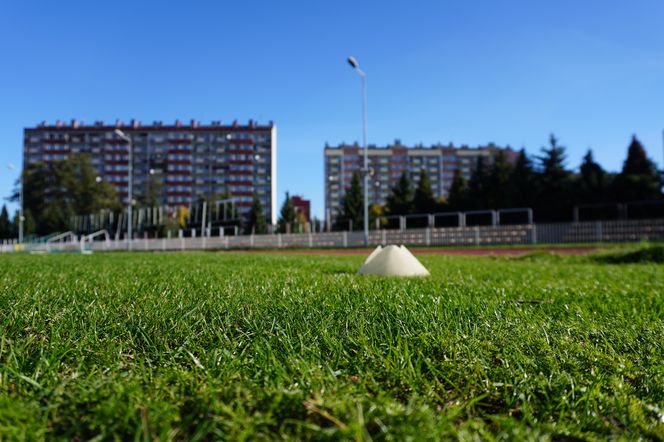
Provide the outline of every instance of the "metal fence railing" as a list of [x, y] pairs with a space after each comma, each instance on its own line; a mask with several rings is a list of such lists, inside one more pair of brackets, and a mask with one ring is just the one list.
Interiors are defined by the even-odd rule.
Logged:
[[[660, 219], [611, 221], [546, 224], [528, 224], [493, 226], [432, 227], [394, 230], [384, 229], [370, 231], [369, 240], [370, 245], [401, 244], [412, 246], [475, 246], [578, 243], [652, 241], [664, 241], [664, 218]], [[36, 252], [83, 251], [114, 251], [118, 250], [157, 251], [210, 250], [265, 248], [333, 248], [362, 247], [364, 243], [363, 232], [359, 231], [329, 232], [292, 234], [242, 235], [197, 236], [182, 236], [171, 238], [153, 238], [133, 239], [129, 245], [127, 240], [110, 240], [106, 237], [96, 241], [89, 237], [65, 236], [61, 239], [47, 242], [21, 244], [6, 241], [0, 245], [0, 252], [28, 251]]]

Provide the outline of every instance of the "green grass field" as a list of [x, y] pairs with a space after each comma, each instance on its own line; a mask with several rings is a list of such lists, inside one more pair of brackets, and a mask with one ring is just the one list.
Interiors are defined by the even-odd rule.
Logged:
[[364, 257], [225, 253], [205, 253], [0, 256], [0, 439], [143, 440], [248, 440], [301, 439], [332, 440], [550, 439], [664, 439], [664, 266], [655, 253], [648, 259], [603, 251], [604, 258], [537, 254], [519, 258], [421, 256], [433, 276], [423, 279], [364, 277], [355, 274]]

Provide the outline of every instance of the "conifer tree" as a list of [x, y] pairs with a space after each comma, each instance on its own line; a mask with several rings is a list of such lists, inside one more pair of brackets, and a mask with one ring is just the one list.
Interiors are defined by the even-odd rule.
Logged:
[[468, 184], [467, 209], [487, 209], [488, 203], [489, 175], [488, 174], [484, 159], [481, 155], [477, 160], [476, 166], [472, 174]]
[[651, 160], [647, 156], [646, 152], [642, 144], [634, 135], [628, 148], [628, 152], [627, 157], [623, 165], [622, 174], [629, 175], [654, 175], [656, 171], [655, 167]]
[[620, 202], [658, 199], [662, 197], [661, 188], [662, 182], [654, 164], [647, 156], [643, 145], [633, 136], [623, 168], [614, 181], [613, 186], [613, 194]]
[[555, 136], [551, 133], [550, 138], [550, 148], [542, 148], [543, 156], [539, 157], [541, 164], [541, 172], [540, 179], [543, 187], [543, 191], [549, 193], [559, 193], [563, 189], [566, 182], [570, 176], [569, 172], [565, 168], [566, 156], [565, 151], [565, 147], [559, 145]]
[[437, 207], [437, 203], [432, 190], [428, 174], [425, 169], [421, 169], [418, 184], [414, 194], [413, 203], [415, 213], [429, 214], [435, 212]]
[[356, 172], [352, 175], [350, 187], [346, 191], [342, 199], [340, 219], [338, 220], [338, 224], [344, 227], [348, 227], [348, 222], [352, 220], [353, 230], [359, 230], [363, 227], [364, 211], [363, 205], [364, 203], [360, 173]]
[[468, 187], [468, 183], [461, 173], [460, 169], [455, 169], [453, 178], [445, 207], [450, 210], [458, 211], [467, 210]]
[[599, 164], [594, 161], [592, 150], [589, 149], [583, 159], [581, 166], [577, 184], [578, 189], [577, 200], [587, 203], [599, 202], [604, 200], [605, 196], [607, 181], [607, 174]]
[[267, 233], [267, 224], [263, 206], [257, 194], [254, 192], [252, 200], [252, 204], [249, 211], [247, 215], [247, 221], [246, 226], [245, 233], [264, 234]]
[[491, 208], [495, 209], [513, 207], [513, 201], [514, 191], [511, 179], [513, 167], [507, 161], [506, 155], [503, 151], [499, 151], [491, 167], [488, 178], [487, 195], [487, 208]]
[[511, 178], [511, 187], [514, 193], [512, 199], [514, 205], [520, 207], [532, 207], [534, 200], [534, 196], [536, 192], [535, 185], [535, 172], [533, 164], [526, 151], [522, 148], [512, 171]]
[[11, 238], [12, 228], [7, 209], [4, 204], [0, 213], [0, 239], [7, 239]]
[[296, 216], [296, 212], [291, 198], [288, 191], [285, 195], [285, 200], [281, 207], [280, 216], [278, 222], [278, 228], [281, 233], [287, 233], [292, 232], [293, 227], [295, 226]]
[[564, 146], [559, 145], [555, 136], [551, 133], [550, 140], [550, 146], [542, 149], [543, 155], [539, 157], [540, 165], [540, 171], [537, 177], [538, 182], [536, 200], [534, 204], [535, 216], [550, 221], [557, 221], [570, 220], [574, 201], [572, 189], [572, 173], [565, 169], [566, 155]]
[[392, 189], [392, 193], [387, 199], [387, 211], [392, 215], [405, 215], [413, 212], [413, 206], [414, 192], [408, 174], [404, 172], [397, 183]]

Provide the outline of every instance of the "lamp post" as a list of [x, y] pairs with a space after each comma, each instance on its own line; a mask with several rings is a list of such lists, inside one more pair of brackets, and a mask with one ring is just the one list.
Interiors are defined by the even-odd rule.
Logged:
[[[20, 201], [19, 214], [19, 223], [18, 242], [23, 244], [24, 230], [24, 215], [23, 210], [24, 212], [23, 189], [23, 173], [22, 169], [19, 173], [19, 197]], [[6, 166], [11, 170], [15, 170], [16, 166], [11, 163]]]
[[114, 133], [120, 138], [124, 140], [128, 143], [128, 204], [127, 208], [128, 216], [128, 226], [127, 230], [128, 238], [128, 250], [131, 250], [132, 230], [132, 224], [133, 218], [132, 207], [133, 203], [132, 180], [133, 167], [132, 162], [132, 155], [133, 147], [131, 138], [119, 129], [115, 129]]
[[215, 155], [211, 155], [211, 143], [208, 142], [207, 147], [208, 174], [208, 206], [209, 204], [206, 223], [208, 224], [202, 233], [206, 236], [211, 236], [212, 226], [212, 197], [213, 193], [212, 170], [212, 162]]
[[366, 80], [366, 74], [360, 69], [359, 64], [355, 58], [351, 56], [347, 60], [349, 64], [361, 77], [362, 91], [363, 128], [363, 147], [364, 153], [362, 174], [363, 178], [364, 198], [363, 209], [364, 244], [366, 248], [369, 244], [369, 235], [368, 196], [369, 178], [368, 157], [367, 134], [367, 103]]

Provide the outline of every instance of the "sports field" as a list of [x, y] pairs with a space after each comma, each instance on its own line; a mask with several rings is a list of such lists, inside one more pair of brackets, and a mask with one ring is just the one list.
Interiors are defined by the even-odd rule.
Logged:
[[145, 440], [266, 440], [279, 439], [354, 440], [530, 439], [664, 438], [664, 267], [661, 250], [633, 255], [623, 249], [582, 256], [552, 255], [540, 252], [520, 257], [417, 255], [433, 276], [422, 279], [395, 279], [355, 275], [363, 256], [236, 253], [114, 253], [89, 255], [0, 255], [0, 439]]

